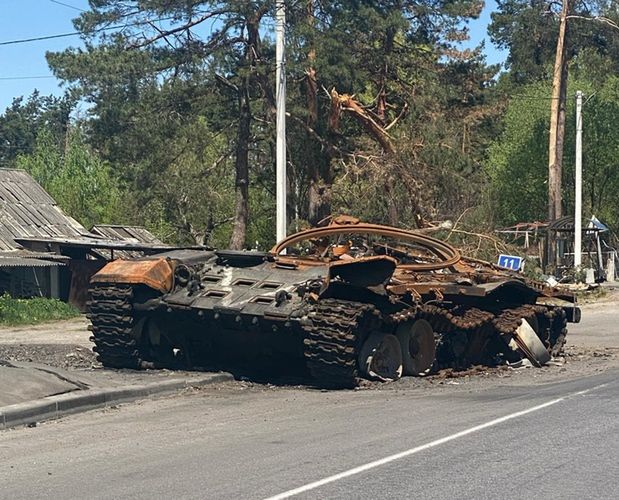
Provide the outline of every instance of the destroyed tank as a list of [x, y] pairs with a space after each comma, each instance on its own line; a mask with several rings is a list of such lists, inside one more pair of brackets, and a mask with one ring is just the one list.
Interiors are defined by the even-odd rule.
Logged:
[[422, 233], [391, 227], [363, 223], [345, 216], [324, 227], [307, 230], [285, 238], [269, 252], [217, 250], [180, 250], [136, 260], [113, 260], [92, 278], [89, 304], [92, 338], [98, 359], [106, 367], [140, 369], [222, 369], [299, 375], [311, 378], [313, 385], [324, 387], [354, 387], [361, 379], [394, 380], [403, 375], [419, 376], [445, 369], [463, 370], [475, 365], [494, 366], [526, 359], [538, 367], [561, 353], [565, 340], [567, 322], [579, 322], [580, 312], [572, 295], [480, 261], [463, 257], [455, 247]]

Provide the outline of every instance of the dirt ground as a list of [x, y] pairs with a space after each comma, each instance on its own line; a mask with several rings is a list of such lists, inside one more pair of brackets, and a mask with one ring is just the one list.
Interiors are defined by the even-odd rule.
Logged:
[[[564, 356], [541, 368], [512, 368], [504, 366], [496, 368], [476, 367], [465, 372], [442, 371], [438, 374], [424, 378], [406, 377], [396, 382], [386, 384], [364, 381], [358, 390], [386, 390], [390, 391], [431, 389], [440, 392], [441, 387], [461, 386], [465, 389], [476, 389], [504, 384], [531, 385], [587, 376], [619, 366], [619, 290], [612, 289], [594, 303], [582, 305], [582, 323], [568, 326], [569, 330]], [[88, 321], [82, 317], [74, 319], [27, 327], [0, 328], [0, 360], [41, 363], [69, 370], [101, 370], [91, 349], [90, 333], [87, 329]], [[292, 387], [302, 387], [302, 381], [293, 379], [281, 379], [257, 382], [241, 377], [234, 383], [239, 390], [254, 389], [259, 390]]]
[[90, 333], [87, 328], [88, 320], [84, 316], [73, 319], [46, 323], [38, 325], [0, 328], [0, 360], [42, 363], [66, 369], [89, 368], [98, 365], [91, 348], [92, 344], [89, 339]]

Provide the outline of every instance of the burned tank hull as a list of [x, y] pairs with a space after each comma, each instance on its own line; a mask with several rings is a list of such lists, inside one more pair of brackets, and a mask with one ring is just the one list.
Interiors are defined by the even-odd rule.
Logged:
[[89, 307], [96, 353], [104, 366], [126, 368], [178, 368], [229, 369], [236, 366], [247, 370], [296, 374], [309, 377], [314, 384], [325, 387], [355, 387], [361, 377], [388, 380], [405, 375], [422, 375], [445, 368], [463, 369], [475, 364], [494, 365], [526, 358], [538, 366], [560, 353], [565, 340], [567, 322], [579, 320], [579, 312], [570, 296], [487, 264], [463, 258], [454, 247], [421, 234], [383, 226], [355, 223], [313, 229], [287, 238], [268, 253], [220, 251], [181, 251], [137, 261], [115, 261], [93, 277]]

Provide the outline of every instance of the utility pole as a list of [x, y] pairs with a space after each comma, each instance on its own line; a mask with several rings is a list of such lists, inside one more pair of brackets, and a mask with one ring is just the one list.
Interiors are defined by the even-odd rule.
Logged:
[[285, 5], [283, 0], [276, 0], [276, 7], [276, 121], [276, 237], [278, 242], [285, 238], [287, 233], [286, 228], [287, 223], [286, 206], [287, 176], [286, 171], [286, 74], [285, 67], [286, 63], [285, 50]]
[[575, 158], [575, 204], [574, 227], [574, 268], [579, 269], [582, 263], [582, 125], [582, 99], [583, 95], [581, 91], [577, 91], [576, 96], [576, 135]]

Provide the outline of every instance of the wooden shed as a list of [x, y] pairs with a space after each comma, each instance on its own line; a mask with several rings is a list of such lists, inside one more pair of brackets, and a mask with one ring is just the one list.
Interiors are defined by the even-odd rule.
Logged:
[[41, 296], [68, 299], [70, 283], [70, 274], [66, 265], [68, 259], [51, 252], [30, 252], [15, 240], [26, 237], [80, 237], [89, 232], [78, 222], [60, 209], [55, 200], [24, 170], [0, 168], [0, 293], [8, 292], [17, 297]]

